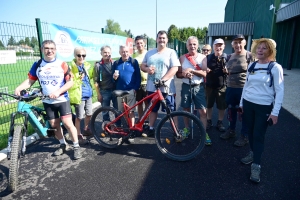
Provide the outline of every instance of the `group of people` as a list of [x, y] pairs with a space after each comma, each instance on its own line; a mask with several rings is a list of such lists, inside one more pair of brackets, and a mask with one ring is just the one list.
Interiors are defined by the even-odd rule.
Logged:
[[[66, 151], [67, 145], [60, 127], [61, 120], [70, 134], [73, 142], [74, 152], [74, 159], [79, 159], [82, 155], [79, 144], [84, 142], [86, 137], [92, 134], [88, 127], [92, 113], [92, 89], [91, 78], [94, 82], [98, 101], [104, 106], [112, 106], [122, 111], [121, 100], [111, 95], [114, 90], [125, 90], [130, 92], [125, 99], [126, 103], [131, 106], [156, 90], [152, 81], [156, 79], [164, 81], [166, 86], [161, 88], [162, 93], [166, 100], [167, 105], [172, 111], [176, 111], [176, 103], [175, 99], [176, 93], [174, 76], [182, 80], [181, 91], [181, 107], [186, 111], [190, 112], [190, 104], [194, 103], [195, 110], [199, 112], [201, 122], [208, 131], [213, 125], [212, 115], [215, 102], [218, 110], [218, 119], [215, 127], [221, 132], [220, 137], [225, 140], [236, 136], [236, 123], [238, 118], [243, 122], [240, 136], [233, 144], [237, 146], [243, 146], [250, 142], [250, 152], [246, 157], [241, 159], [241, 163], [248, 164], [252, 163], [250, 180], [260, 182], [260, 161], [264, 146], [264, 138], [268, 125], [277, 123], [279, 111], [283, 100], [283, 71], [281, 65], [275, 62], [276, 50], [276, 44], [273, 40], [264, 38], [253, 41], [251, 52], [245, 51], [246, 40], [242, 34], [235, 35], [231, 43], [234, 53], [227, 55], [223, 52], [225, 47], [224, 39], [216, 39], [213, 44], [214, 54], [210, 45], [203, 45], [201, 54], [197, 52], [199, 46], [197, 37], [189, 36], [186, 45], [188, 53], [183, 55], [178, 59], [176, 51], [167, 47], [168, 39], [166, 31], [158, 31], [156, 40], [158, 47], [148, 51], [145, 48], [145, 42], [143, 36], [137, 36], [135, 40], [136, 52], [130, 57], [128, 46], [122, 44], [119, 48], [120, 58], [115, 61], [111, 59], [111, 46], [103, 46], [100, 51], [102, 58], [93, 67], [85, 61], [86, 53], [85, 48], [77, 47], [74, 51], [74, 59], [69, 67], [66, 63], [56, 58], [56, 46], [52, 40], [43, 41], [42, 48], [44, 57], [39, 67], [34, 63], [28, 74], [28, 79], [15, 89], [15, 94], [20, 95], [21, 90], [29, 88], [37, 79], [40, 83], [44, 94], [49, 95], [49, 99], [42, 100], [51, 126], [57, 129], [55, 133], [61, 147], [54, 152], [55, 156], [61, 155]], [[141, 136], [146, 137], [153, 136], [155, 132], [154, 127], [160, 105], [158, 103], [149, 116], [149, 127]], [[137, 114], [140, 119], [148, 103], [138, 105]], [[70, 105], [75, 105], [76, 119], [73, 125]], [[223, 123], [226, 108], [229, 127], [225, 127]], [[129, 115], [133, 126], [135, 122], [135, 114], [133, 110]], [[205, 145], [213, 145], [207, 132]], [[84, 118], [83, 134], [81, 131], [80, 122]], [[189, 131], [188, 122], [185, 122], [185, 130]], [[110, 117], [103, 115], [104, 119]]]

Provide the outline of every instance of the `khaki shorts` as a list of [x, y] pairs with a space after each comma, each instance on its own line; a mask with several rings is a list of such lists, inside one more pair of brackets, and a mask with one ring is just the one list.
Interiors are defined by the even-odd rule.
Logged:
[[221, 110], [225, 110], [227, 108], [226, 101], [226, 86], [220, 89], [216, 89], [206, 86], [206, 96], [207, 108], [212, 108], [213, 106], [216, 101], [217, 109]]
[[[125, 97], [123, 97], [125, 102], [126, 102], [126, 104], [130, 107], [134, 106], [136, 102], [136, 93], [134, 89], [127, 91], [130, 93]], [[118, 97], [117, 100], [118, 110], [122, 112], [124, 111], [124, 108], [122, 102], [122, 98]], [[131, 111], [133, 111], [131, 112], [135, 111], [135, 109], [134, 107]]]

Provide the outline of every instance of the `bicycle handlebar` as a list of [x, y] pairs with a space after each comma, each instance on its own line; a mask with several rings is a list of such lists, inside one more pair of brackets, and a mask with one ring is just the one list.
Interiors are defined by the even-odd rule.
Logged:
[[155, 79], [154, 82], [153, 82], [156, 88], [163, 87], [161, 86], [167, 87], [165, 84], [166, 81], [160, 80], [159, 79]]
[[33, 100], [38, 97], [40, 97], [42, 99], [49, 98], [49, 96], [48, 95], [44, 95], [41, 93], [37, 93], [26, 96], [20, 96], [13, 94], [11, 94], [0, 92], [0, 99], [2, 99], [2, 95], [5, 95], [13, 98], [20, 101], [27, 101], [25, 102]]

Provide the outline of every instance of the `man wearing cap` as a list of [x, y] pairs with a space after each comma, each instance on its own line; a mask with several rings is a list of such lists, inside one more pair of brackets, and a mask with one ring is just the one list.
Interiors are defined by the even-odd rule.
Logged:
[[[246, 42], [245, 38], [241, 33], [233, 37], [232, 46], [234, 50], [234, 53], [230, 55], [229, 61], [227, 62], [226, 69], [226, 73], [228, 74], [227, 78], [226, 101], [228, 107], [227, 110], [229, 123], [229, 127], [226, 133], [220, 135], [221, 138], [226, 140], [227, 139], [236, 137], [235, 127], [236, 129], [237, 113], [237, 108], [239, 108], [239, 102], [241, 98], [243, 88], [246, 80], [246, 76], [247, 70], [249, 64], [252, 60], [252, 56], [251, 52], [246, 51], [245, 48]], [[247, 134], [247, 129], [244, 120], [242, 120], [242, 127], [240, 136], [237, 141], [233, 144], [236, 146], [244, 146], [249, 142]]]
[[206, 68], [207, 66], [206, 87], [206, 91], [207, 113], [207, 124], [206, 129], [210, 129], [212, 125], [212, 114], [215, 101], [217, 106], [218, 112], [218, 119], [216, 127], [220, 132], [224, 132], [225, 128], [222, 121], [224, 117], [226, 106], [225, 96], [226, 88], [226, 76], [227, 76], [225, 68], [226, 68], [227, 56], [223, 51], [225, 46], [223, 39], [219, 38], [214, 41], [213, 45], [214, 53], [207, 56], [203, 61], [203, 67]]

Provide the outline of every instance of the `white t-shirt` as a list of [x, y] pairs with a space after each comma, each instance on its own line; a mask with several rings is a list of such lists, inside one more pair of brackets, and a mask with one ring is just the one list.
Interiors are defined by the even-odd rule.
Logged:
[[[195, 68], [188, 59], [184, 56], [184, 60], [182, 64], [182, 70], [184, 70], [188, 68], [194, 69], [195, 71]], [[192, 84], [199, 84], [203, 82], [204, 82], [203, 77], [196, 76], [194, 75], [191, 81]], [[196, 64], [198, 64], [202, 69], [202, 62], [205, 57], [203, 54], [198, 54], [197, 58], [195, 59], [194, 59]], [[189, 79], [187, 78], [183, 78], [182, 81], [187, 84], [189, 84]]]
[[[154, 80], [157, 79], [161, 80], [161, 79], [172, 67], [176, 67], [180, 66], [180, 63], [176, 53], [174, 49], [166, 48], [165, 50], [159, 53], [158, 53], [157, 49], [153, 49], [147, 52], [144, 58], [143, 63], [147, 65], [148, 68], [151, 64], [155, 66], [155, 73], [151, 75], [148, 74], [147, 87], [147, 91], [155, 92]], [[162, 92], [171, 95], [176, 93], [176, 90], [174, 81], [174, 77], [173, 77], [168, 80], [165, 84], [168, 87], [162, 87], [160, 88]]]

